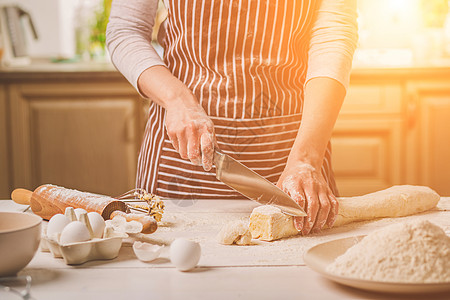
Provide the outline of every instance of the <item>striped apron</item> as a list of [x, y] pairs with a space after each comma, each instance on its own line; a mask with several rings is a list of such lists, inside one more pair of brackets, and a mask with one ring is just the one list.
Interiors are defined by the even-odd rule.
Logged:
[[[284, 168], [301, 122], [303, 97], [303, 86], [305, 80], [310, 31], [317, 7], [316, 1], [281, 0], [277, 1], [269, 0], [165, 0], [168, 15], [166, 32], [164, 60], [170, 71], [192, 91], [214, 124], [218, 144], [221, 150], [238, 160], [270, 181], [276, 183]], [[217, 180], [214, 168], [209, 172], [180, 157], [169, 139], [164, 126], [165, 110], [152, 102], [138, 162], [137, 186], [164, 197], [183, 199], [243, 199], [244, 197]], [[331, 166], [331, 149], [329, 144], [323, 163], [322, 172], [333, 192], [338, 195]]]

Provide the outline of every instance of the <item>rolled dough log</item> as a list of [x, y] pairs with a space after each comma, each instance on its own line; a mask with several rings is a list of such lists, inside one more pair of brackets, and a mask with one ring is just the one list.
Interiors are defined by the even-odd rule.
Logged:
[[222, 228], [217, 237], [218, 242], [225, 245], [230, 245], [234, 244], [239, 245], [250, 245], [251, 243], [252, 236], [249, 230], [248, 223], [240, 221], [236, 222], [231, 222], [227, 224]]
[[[353, 222], [388, 217], [400, 217], [414, 214], [428, 210], [436, 206], [440, 199], [439, 195], [429, 187], [422, 186], [402, 185], [398, 185], [387, 189], [357, 197], [344, 197], [338, 198], [339, 204], [339, 210], [338, 215], [333, 227], [339, 226]], [[280, 209], [270, 206], [261, 206], [254, 209], [250, 217], [250, 223], [249, 228], [253, 238], [257, 238], [261, 240], [270, 241], [295, 235], [299, 233], [294, 227], [293, 217], [283, 214]]]

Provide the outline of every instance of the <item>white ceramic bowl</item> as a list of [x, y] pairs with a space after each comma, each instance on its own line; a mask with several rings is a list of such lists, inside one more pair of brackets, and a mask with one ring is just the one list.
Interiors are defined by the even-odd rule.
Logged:
[[29, 263], [38, 249], [41, 235], [41, 228], [42, 218], [36, 215], [27, 213], [13, 212], [0, 212], [0, 276], [11, 276], [15, 275]]

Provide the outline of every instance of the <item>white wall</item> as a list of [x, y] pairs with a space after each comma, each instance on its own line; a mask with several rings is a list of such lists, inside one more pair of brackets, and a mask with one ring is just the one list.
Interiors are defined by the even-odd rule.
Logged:
[[359, 45], [363, 48], [411, 48], [413, 40], [421, 28], [420, 7], [419, 0], [358, 0], [359, 20]]
[[14, 4], [18, 5], [31, 14], [37, 33], [40, 39], [36, 41], [31, 38], [31, 33], [27, 31], [28, 41], [28, 49], [30, 56], [39, 57], [63, 57], [70, 58], [75, 54], [74, 13], [79, 0], [0, 0], [0, 5]]

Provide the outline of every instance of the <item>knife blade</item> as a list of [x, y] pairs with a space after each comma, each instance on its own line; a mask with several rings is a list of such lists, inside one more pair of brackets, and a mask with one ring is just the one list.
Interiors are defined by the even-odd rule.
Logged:
[[296, 202], [287, 194], [269, 181], [244, 165], [221, 151], [222, 150], [215, 149], [214, 156], [214, 161], [216, 168], [216, 178], [224, 183], [228, 186], [250, 199], [255, 201], [263, 205], [271, 205], [280, 208], [283, 213], [294, 216], [305, 216], [307, 215], [301, 206]]

